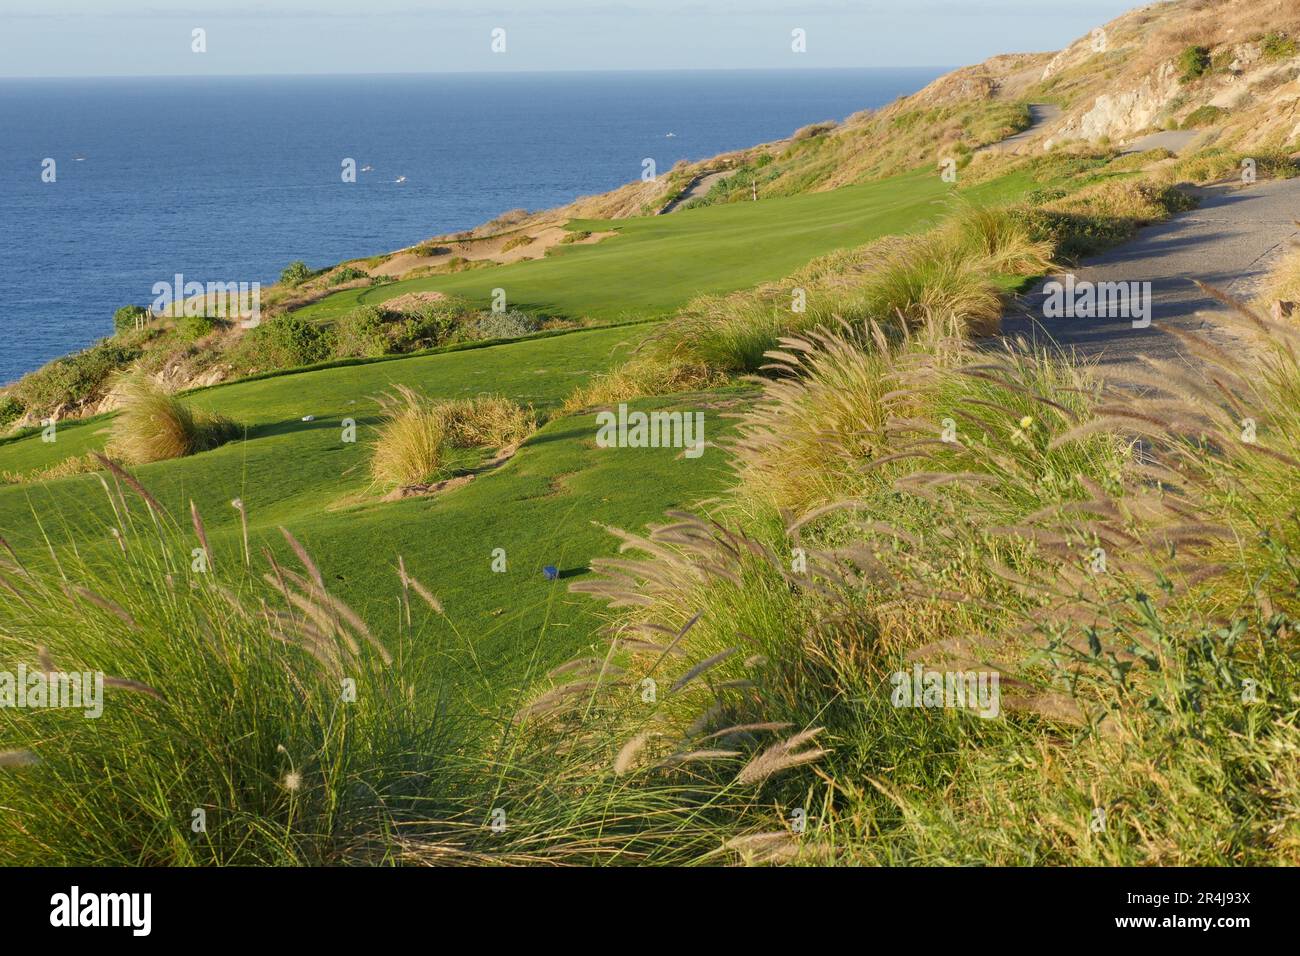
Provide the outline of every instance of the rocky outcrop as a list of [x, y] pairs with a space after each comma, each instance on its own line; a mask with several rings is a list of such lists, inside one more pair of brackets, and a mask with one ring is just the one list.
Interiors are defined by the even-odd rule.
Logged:
[[1133, 88], [1097, 95], [1083, 111], [1067, 119], [1043, 145], [1048, 150], [1056, 143], [1069, 140], [1082, 140], [1094, 142], [1104, 139], [1121, 141], [1150, 129], [1169, 111], [1171, 104], [1180, 93], [1180, 86], [1176, 70], [1172, 63], [1165, 63], [1139, 81]]

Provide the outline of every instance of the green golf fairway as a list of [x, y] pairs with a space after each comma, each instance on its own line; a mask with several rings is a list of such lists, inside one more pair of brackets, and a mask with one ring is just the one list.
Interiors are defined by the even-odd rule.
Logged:
[[[683, 210], [669, 215], [605, 221], [571, 221], [569, 229], [619, 233], [594, 245], [556, 246], [547, 258], [340, 292], [297, 311], [302, 318], [332, 320], [361, 304], [378, 303], [410, 292], [441, 291], [487, 307], [494, 288], [504, 289], [510, 307], [556, 316], [601, 321], [665, 315], [697, 295], [735, 291], [786, 276], [819, 255], [871, 241], [883, 235], [922, 231], [951, 210], [952, 187], [930, 172], [912, 172], [885, 180], [818, 193]], [[960, 193], [975, 202], [999, 202], [1026, 187], [1016, 179], [994, 180]]]

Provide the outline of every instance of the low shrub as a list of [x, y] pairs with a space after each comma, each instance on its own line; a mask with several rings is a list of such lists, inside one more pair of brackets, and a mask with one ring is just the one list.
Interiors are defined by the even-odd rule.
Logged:
[[1300, 49], [1295, 39], [1279, 31], [1273, 31], [1262, 38], [1260, 42], [1262, 55], [1269, 60], [1289, 59], [1296, 56]]
[[1222, 117], [1227, 115], [1228, 111], [1222, 108], [1208, 104], [1197, 108], [1185, 118], [1181, 127], [1186, 130], [1195, 129], [1211, 125], [1219, 121]]
[[330, 274], [325, 283], [329, 286], [335, 286], [350, 282], [366, 279], [370, 279], [374, 278], [367, 271], [349, 266], [337, 270]]
[[1227, 71], [1231, 65], [1236, 59], [1236, 54], [1232, 47], [1228, 47], [1220, 50], [1214, 53], [1211, 58], [1210, 71], [1217, 73], [1222, 73]]
[[9, 394], [2, 394], [0, 398], [0, 428], [4, 428], [21, 417], [25, 409], [23, 404], [14, 396]]
[[141, 333], [131, 333], [104, 340], [81, 352], [56, 360], [25, 376], [11, 387], [10, 395], [25, 408], [43, 415], [61, 407], [82, 408], [99, 400], [107, 392], [110, 381], [135, 363], [143, 355]]
[[142, 330], [149, 319], [149, 310], [142, 306], [134, 305], [129, 305], [118, 308], [114, 314], [114, 329], [117, 334]]
[[387, 354], [390, 349], [390, 341], [383, 312], [375, 306], [363, 306], [344, 314], [334, 325], [332, 340], [332, 355], [337, 358], [356, 357], [377, 357]]
[[326, 329], [289, 313], [263, 322], [242, 337], [237, 354], [247, 367], [262, 369], [283, 369], [318, 363], [329, 358], [332, 351], [331, 335]]
[[387, 327], [394, 351], [404, 352], [433, 347], [449, 342], [459, 325], [459, 313], [455, 310], [431, 306], [412, 314], [406, 314], [401, 318], [389, 323]]
[[175, 326], [178, 333], [182, 338], [191, 341], [203, 338], [217, 330], [218, 326], [218, 320], [207, 316], [183, 316], [175, 320]]
[[314, 277], [317, 273], [308, 267], [304, 261], [298, 260], [289, 264], [282, 272], [280, 278], [281, 282], [291, 286], [297, 286]]
[[460, 332], [463, 337], [470, 340], [511, 339], [533, 334], [541, 329], [542, 321], [538, 318], [515, 308], [504, 312], [483, 311], [461, 324]]
[[1209, 49], [1204, 46], [1194, 45], [1186, 48], [1178, 55], [1177, 64], [1180, 75], [1180, 80], [1184, 83], [1190, 83], [1202, 77], [1211, 67], [1211, 57]]

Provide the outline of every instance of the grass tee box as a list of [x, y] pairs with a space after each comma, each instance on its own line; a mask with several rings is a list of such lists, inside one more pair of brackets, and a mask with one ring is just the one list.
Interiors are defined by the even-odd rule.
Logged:
[[[339, 593], [384, 632], [398, 593], [397, 557], [444, 601], [451, 628], [427, 650], [472, 662], [475, 686], [465, 692], [488, 697], [496, 675], [521, 674], [518, 657], [552, 665], [583, 644], [598, 627], [594, 606], [566, 595], [567, 580], [584, 569], [592, 556], [610, 551], [614, 541], [593, 522], [636, 528], [661, 518], [664, 511], [721, 491], [727, 477], [723, 454], [715, 450], [696, 460], [680, 460], [675, 449], [599, 449], [594, 414], [556, 418], [528, 440], [512, 461], [447, 494], [386, 504], [367, 491], [370, 432], [379, 415], [372, 397], [399, 382], [416, 386], [432, 398], [458, 398], [494, 391], [541, 410], [557, 407], [574, 386], [625, 357], [646, 330], [620, 326], [464, 351], [308, 371], [203, 390], [188, 400], [197, 408], [222, 414], [248, 427], [246, 438], [189, 457], [142, 466], [132, 470], [173, 516], [185, 524], [191, 499], [204, 518], [216, 563], [239, 561], [241, 528], [231, 499], [240, 498], [249, 512], [251, 546], [285, 553], [277, 526], [289, 527], [308, 546]], [[117, 548], [109, 533], [114, 513], [95, 476], [83, 476], [33, 484], [0, 487], [0, 532], [27, 560], [40, 561], [47, 541], [111, 561]], [[25, 470], [102, 447], [107, 419], [60, 426], [56, 443], [42, 442], [39, 434], [0, 446], [0, 468]], [[731, 428], [720, 409], [708, 412], [709, 441]], [[690, 408], [729, 399], [715, 394], [669, 400]], [[357, 444], [341, 442], [341, 422], [350, 416], [359, 424]], [[508, 572], [492, 573], [491, 554], [504, 548]], [[549, 583], [541, 572], [545, 565], [557, 566], [561, 579]], [[176, 555], [186, 557], [193, 542], [177, 540]]]

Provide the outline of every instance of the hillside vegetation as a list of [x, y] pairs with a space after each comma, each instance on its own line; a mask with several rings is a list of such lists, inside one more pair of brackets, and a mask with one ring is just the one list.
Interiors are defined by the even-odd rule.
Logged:
[[[0, 656], [9, 668], [103, 671], [105, 712], [0, 710], [0, 859], [46, 864], [1300, 864], [1296, 491], [1300, 459], [1300, 333], [1278, 303], [1296, 284], [1290, 256], [1251, 305], [1217, 294], [1246, 347], [1229, 355], [1200, 333], [1178, 332], [1194, 366], [1137, 358], [1110, 382], [1094, 366], [997, 337], [1006, 304], [1036, 278], [1196, 205], [1191, 184], [1238, 178], [1246, 157], [1261, 177], [1294, 175], [1297, 135], [1275, 119], [1300, 99], [1294, 76], [1264, 88], [1258, 70], [1298, 66], [1291, 11], [1270, 2], [1187, 0], [1136, 10], [1056, 55], [1011, 55], [955, 72], [896, 104], [541, 214], [511, 214], [472, 233], [325, 270], [289, 269], [259, 330], [130, 312], [116, 336], [6, 389], [11, 434], [0, 443]], [[1232, 83], [1259, 99], [1196, 117], [1200, 139], [1183, 150], [1122, 151], [1125, 140], [1166, 124], [1133, 118], [1170, 70], [1178, 88], [1155, 115], [1179, 126]], [[642, 413], [700, 417], [703, 445], [602, 440], [609, 421]], [[667, 215], [653, 215], [703, 171], [731, 170], [708, 194]], [[1063, 107], [1059, 118], [1002, 148], [1045, 101]], [[944, 698], [956, 673], [976, 695], [965, 705]], [[1262, 32], [1252, 40], [1219, 32], [1225, 16]], [[912, 690], [939, 674], [938, 700]]]

